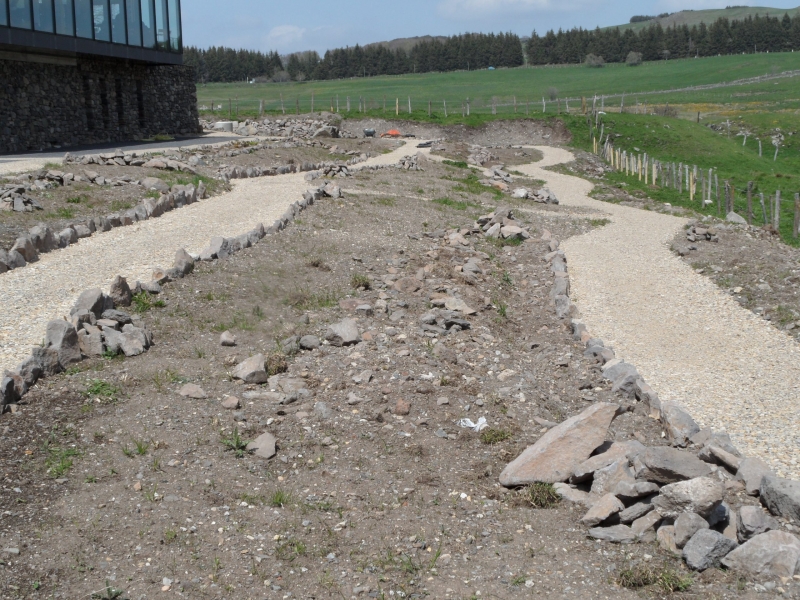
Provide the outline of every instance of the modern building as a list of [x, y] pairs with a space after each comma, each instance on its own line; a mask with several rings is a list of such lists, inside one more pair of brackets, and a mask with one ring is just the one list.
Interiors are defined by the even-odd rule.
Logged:
[[193, 69], [183, 66], [180, 0], [0, 0], [0, 153], [29, 151], [99, 142], [111, 142], [147, 138], [157, 134], [190, 134], [199, 131]]

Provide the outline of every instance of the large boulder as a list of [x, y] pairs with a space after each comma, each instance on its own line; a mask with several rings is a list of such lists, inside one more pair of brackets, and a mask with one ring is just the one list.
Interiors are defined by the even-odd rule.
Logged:
[[700, 428], [691, 416], [681, 407], [673, 403], [663, 402], [661, 408], [661, 417], [664, 424], [668, 438], [673, 445], [683, 447], [687, 446], [691, 437], [700, 431]]
[[352, 319], [345, 319], [340, 322], [330, 326], [326, 335], [327, 341], [333, 346], [347, 346], [356, 344], [361, 341], [361, 336], [358, 330], [356, 321]]
[[503, 486], [512, 487], [530, 484], [537, 481], [552, 483], [566, 481], [572, 474], [577, 466], [588, 459], [591, 454], [604, 442], [609, 427], [619, 410], [619, 405], [608, 403], [598, 403], [551, 429], [513, 461], [507, 465], [500, 475], [500, 482]]
[[639, 442], [634, 440], [627, 442], [615, 442], [610, 445], [606, 451], [595, 455], [578, 465], [570, 478], [570, 483], [578, 483], [590, 480], [595, 472], [605, 468], [622, 459], [628, 459], [645, 450], [645, 447]]
[[692, 536], [683, 549], [683, 558], [691, 569], [702, 571], [712, 567], [719, 566], [722, 559], [737, 547], [737, 543], [718, 532], [710, 529], [701, 529]]
[[780, 578], [789, 578], [800, 571], [800, 540], [792, 534], [782, 531], [769, 531], [754, 537], [728, 554], [721, 562], [725, 566], [732, 570], [741, 571], [756, 576], [760, 576]]
[[647, 448], [644, 452], [637, 455], [633, 460], [634, 471], [638, 480], [644, 480], [664, 484], [668, 484], [684, 480], [705, 476], [711, 473], [711, 467], [689, 452], [667, 447]]
[[769, 509], [772, 514], [789, 519], [793, 519], [795, 523], [800, 523], [800, 482], [773, 476], [767, 476], [762, 479], [760, 490], [760, 498], [762, 503]]
[[45, 347], [57, 351], [59, 364], [65, 369], [71, 365], [78, 363], [82, 360], [80, 346], [76, 329], [71, 323], [61, 320], [54, 320], [49, 322], [46, 329], [45, 342]]
[[29, 236], [22, 236], [16, 240], [10, 251], [15, 251], [22, 255], [27, 263], [36, 262], [39, 258], [38, 252], [34, 244]]
[[259, 384], [267, 382], [269, 378], [265, 367], [266, 359], [263, 354], [258, 354], [247, 359], [234, 368], [233, 376], [247, 383]]
[[59, 354], [56, 349], [47, 347], [40, 347], [32, 349], [32, 357], [41, 370], [41, 377], [49, 377], [58, 374], [64, 370], [59, 360]]
[[653, 504], [663, 517], [676, 519], [683, 513], [695, 513], [705, 518], [709, 517], [723, 500], [724, 488], [721, 483], [708, 477], [700, 477], [667, 485], [661, 488], [659, 495], [653, 499]]
[[623, 458], [602, 469], [595, 471], [591, 489], [591, 493], [599, 496], [613, 492], [618, 484], [623, 482], [627, 482], [631, 484], [635, 484], [635, 479], [627, 458]]
[[95, 288], [84, 291], [78, 298], [75, 304], [71, 310], [70, 315], [74, 315], [81, 310], [86, 310], [93, 313], [98, 319], [106, 309], [114, 309], [114, 303], [112, 299], [104, 294], [99, 288]]
[[176, 253], [174, 264], [174, 268], [181, 272], [184, 276], [190, 274], [193, 270], [195, 261], [185, 250], [181, 248]]
[[58, 248], [59, 243], [57, 238], [49, 227], [42, 225], [37, 225], [30, 230], [30, 238], [35, 247], [38, 252], [49, 252]]
[[708, 529], [709, 525], [708, 521], [702, 517], [694, 513], [683, 513], [676, 518], [674, 523], [675, 539], [676, 546], [682, 549], [694, 535], [698, 531], [702, 529]]

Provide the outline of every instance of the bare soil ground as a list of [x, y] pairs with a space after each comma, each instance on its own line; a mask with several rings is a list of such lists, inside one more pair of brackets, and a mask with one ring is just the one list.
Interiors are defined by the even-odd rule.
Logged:
[[[589, 540], [579, 521], [583, 508], [565, 501], [547, 509], [532, 506], [525, 491], [507, 491], [496, 482], [500, 470], [548, 428], [598, 401], [620, 401], [550, 307], [551, 274], [542, 259], [548, 248], [539, 238], [545, 229], [561, 240], [601, 225], [552, 207], [513, 201], [470, 183], [467, 170], [427, 161], [423, 171], [382, 170], [340, 180], [346, 198], [320, 201], [282, 232], [226, 260], [198, 265], [194, 275], [165, 287], [163, 305], [142, 313], [157, 345], [136, 359], [89, 360], [66, 374], [40, 382], [15, 413], [0, 415], [0, 466], [3, 477], [0, 504], [0, 598], [107, 598], [107, 585], [134, 600], [172, 594], [193, 598], [624, 598], [669, 596], [661, 586], [630, 590], [619, 586], [620, 573], [638, 566], [686, 578], [684, 565], [652, 543], [618, 546]], [[502, 246], [482, 239], [458, 250], [440, 237], [447, 228], [470, 228], [476, 216], [510, 205], [536, 235], [523, 245]], [[365, 341], [355, 346], [286, 354], [293, 335], [324, 335], [329, 325], [346, 317], [356, 318]], [[440, 294], [457, 295], [476, 311], [467, 330], [448, 333], [422, 328], [420, 318]], [[696, 577], [681, 598], [754, 598], [751, 582], [712, 568]], [[648, 445], [663, 444], [659, 426], [636, 403], [613, 423], [608, 441], [637, 439]], [[230, 378], [234, 364], [261, 351], [287, 369], [265, 386], [245, 385]], [[235, 449], [266, 431], [278, 438], [278, 455], [269, 461]], [[473, 286], [457, 271], [477, 251], [484, 271]], [[490, 429], [479, 434], [456, 424], [460, 418], [487, 419]], [[388, 278], [419, 278], [419, 291], [395, 291]], [[192, 400], [177, 393], [186, 382], [200, 385], [209, 398]], [[355, 305], [385, 300], [388, 310], [356, 315]], [[237, 336], [237, 347], [221, 348], [218, 334], [228, 329]], [[733, 506], [755, 501], [732, 490], [725, 499]], [[220, 402], [233, 395], [242, 402], [239, 410], [224, 410]], [[293, 403], [279, 403], [290, 390], [299, 390]]]

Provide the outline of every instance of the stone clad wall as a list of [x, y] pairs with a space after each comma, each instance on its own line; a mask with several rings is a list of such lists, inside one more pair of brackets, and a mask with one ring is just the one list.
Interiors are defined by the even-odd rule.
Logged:
[[0, 153], [38, 151], [59, 146], [64, 148], [80, 144], [129, 141], [161, 134], [187, 134], [199, 132], [193, 68], [185, 66], [154, 66], [115, 60], [77, 58], [77, 65], [47, 64], [0, 60]]

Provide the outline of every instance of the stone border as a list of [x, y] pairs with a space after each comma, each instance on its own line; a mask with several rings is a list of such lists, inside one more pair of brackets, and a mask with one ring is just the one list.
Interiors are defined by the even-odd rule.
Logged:
[[[550, 253], [543, 258], [550, 263], [555, 280], [550, 295], [556, 315], [562, 320], [569, 318], [573, 339], [585, 343], [584, 357], [596, 359], [606, 380], [612, 382], [612, 392], [647, 404], [650, 418], [659, 420], [672, 447], [685, 448], [691, 445], [700, 449], [692, 453], [702, 461], [722, 468], [743, 484], [746, 494], [759, 497], [760, 503], [773, 515], [783, 519], [787, 530], [800, 533], [800, 482], [778, 477], [762, 459], [744, 457], [732, 443], [728, 434], [700, 428], [690, 414], [676, 403], [662, 402], [633, 365], [621, 359], [599, 339], [591, 336], [585, 324], [576, 317], [577, 311], [569, 296], [570, 290], [566, 255], [546, 231], [541, 240], [549, 242]], [[775, 576], [785, 570], [778, 556], [794, 552], [797, 566], [789, 565], [789, 577], [800, 574], [800, 539], [768, 522], [769, 518], [748, 512], [749, 522], [743, 525], [748, 534], [740, 545], [732, 541], [726, 545], [713, 536], [706, 535], [683, 550], [682, 557], [693, 570], [704, 570], [708, 560], [720, 562], [730, 568], [748, 571], [752, 574]], [[612, 527], [591, 529], [591, 538], [626, 543], [634, 540], [613, 538]], [[659, 529], [658, 542], [675, 552], [675, 532], [665, 532], [663, 537]], [[738, 532], [737, 539], [741, 540], [742, 518], [723, 503], [732, 517], [728, 523]], [[570, 491], [562, 488], [558, 493], [570, 500]], [[734, 549], [743, 548], [749, 544], [749, 548], [725, 558]], [[755, 540], [770, 531], [769, 539]], [[761, 529], [748, 530], [756, 521]], [[606, 529], [610, 530], [606, 538], [603, 534]]]
[[13, 371], [5, 371], [0, 383], [0, 413], [8, 406], [15, 406], [38, 380], [58, 374], [86, 358], [102, 356], [107, 349], [130, 356], [136, 356], [148, 350], [153, 342], [153, 337], [139, 315], [131, 315], [118, 309], [130, 306], [135, 295], [143, 292], [153, 295], [161, 293], [163, 284], [188, 276], [192, 272], [197, 260], [207, 261], [225, 258], [255, 244], [268, 235], [273, 235], [283, 230], [304, 210], [323, 197], [331, 197], [322, 186], [305, 192], [302, 200], [293, 203], [282, 216], [266, 229], [260, 224], [252, 230], [234, 238], [215, 237], [199, 256], [192, 256], [182, 248], [177, 251], [173, 267], [169, 269], [155, 269], [153, 281], [147, 283], [137, 282], [132, 290], [124, 277], [116, 276], [107, 295], [98, 288], [85, 290], [78, 298], [70, 314], [70, 320], [51, 320], [47, 326], [43, 346], [34, 348], [31, 356], [25, 360]]

